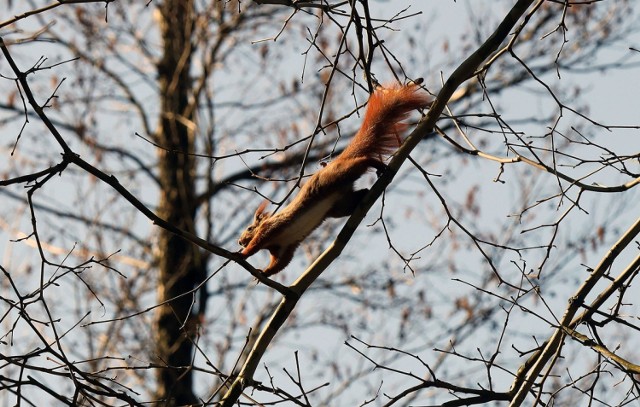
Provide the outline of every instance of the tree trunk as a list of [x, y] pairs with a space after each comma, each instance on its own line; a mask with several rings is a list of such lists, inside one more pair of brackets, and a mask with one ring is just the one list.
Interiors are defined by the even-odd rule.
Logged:
[[[194, 117], [190, 114], [185, 115], [190, 95], [190, 69], [194, 20], [193, 2], [185, 0], [167, 0], [159, 5], [160, 17], [160, 32], [163, 43], [163, 56], [158, 65], [158, 76], [161, 112], [159, 127], [154, 139], [160, 147], [158, 153], [161, 188], [159, 215], [169, 222], [181, 228], [194, 232], [195, 202], [194, 161], [190, 153], [194, 152]], [[193, 389], [193, 377], [191, 369], [193, 354], [193, 341], [196, 331], [196, 316], [192, 311], [195, 296], [189, 293], [202, 279], [205, 267], [196, 246], [162, 229], [159, 233], [156, 261], [159, 273], [158, 302], [162, 305], [158, 308], [155, 356], [163, 367], [157, 370], [157, 395], [159, 405], [168, 406], [185, 405], [197, 402]]]

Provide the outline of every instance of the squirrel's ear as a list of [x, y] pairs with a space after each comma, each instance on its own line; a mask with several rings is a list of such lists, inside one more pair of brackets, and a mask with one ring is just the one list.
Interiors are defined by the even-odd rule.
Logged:
[[256, 220], [262, 217], [265, 210], [269, 202], [268, 200], [264, 200], [259, 206], [256, 210], [255, 214], [254, 215], [254, 220]]

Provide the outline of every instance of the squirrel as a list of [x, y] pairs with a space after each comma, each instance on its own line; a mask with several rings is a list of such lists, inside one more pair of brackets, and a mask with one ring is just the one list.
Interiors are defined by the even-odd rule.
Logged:
[[429, 103], [429, 95], [419, 90], [418, 81], [406, 85], [393, 85], [387, 88], [378, 87], [370, 97], [362, 125], [352, 140], [339, 156], [315, 173], [302, 187], [290, 204], [277, 214], [264, 212], [268, 202], [264, 201], [257, 209], [252, 222], [241, 235], [238, 242], [243, 248], [241, 255], [246, 258], [263, 249], [270, 251], [270, 264], [261, 272], [267, 276], [274, 275], [286, 267], [292, 259], [296, 249], [303, 240], [329, 217], [336, 218], [350, 216], [369, 189], [354, 190], [353, 183], [371, 168], [375, 168], [379, 176], [387, 167], [381, 159], [397, 150], [401, 140], [399, 134], [408, 127], [403, 121], [412, 110], [426, 107]]

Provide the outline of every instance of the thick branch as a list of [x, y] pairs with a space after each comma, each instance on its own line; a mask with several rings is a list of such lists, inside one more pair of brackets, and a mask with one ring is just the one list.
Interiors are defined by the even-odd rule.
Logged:
[[[553, 333], [540, 350], [534, 353], [523, 365], [514, 379], [511, 390], [515, 394], [510, 404], [511, 407], [520, 406], [533, 386], [543, 369], [559, 350], [567, 334], [566, 328], [573, 330], [579, 323], [583, 321], [584, 315], [579, 318], [573, 319], [577, 312], [583, 304], [587, 296], [595, 286], [602, 278], [618, 256], [640, 233], [640, 217], [621, 237], [611, 248], [592, 272], [590, 276], [572, 297], [560, 323]], [[596, 300], [595, 309], [610, 296], [601, 294]], [[608, 290], [610, 295], [616, 290]]]
[[392, 159], [387, 170], [373, 186], [332, 244], [290, 287], [296, 295], [284, 298], [263, 330], [241, 371], [223, 398], [221, 406], [230, 407], [237, 401], [245, 387], [251, 384], [256, 369], [265, 351], [277, 332], [294, 308], [299, 298], [320, 275], [340, 254], [368, 211], [394, 177], [400, 167], [420, 141], [432, 136], [435, 125], [452, 95], [461, 84], [471, 77], [481, 64], [495, 52], [534, 0], [519, 0], [514, 6], [491, 36], [453, 72], [442, 88], [426, 115], [416, 129], [412, 132]]

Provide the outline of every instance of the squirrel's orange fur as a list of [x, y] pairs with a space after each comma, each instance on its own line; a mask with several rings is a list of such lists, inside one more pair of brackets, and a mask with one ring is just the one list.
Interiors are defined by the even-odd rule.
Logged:
[[399, 134], [408, 127], [403, 121], [413, 109], [427, 107], [429, 97], [414, 84], [402, 86], [398, 85], [385, 88], [379, 88], [370, 96], [362, 125], [350, 143], [339, 156], [312, 176], [302, 187], [291, 203], [275, 215], [265, 212], [266, 201], [258, 207], [252, 223], [242, 234], [238, 243], [245, 248], [240, 253], [247, 258], [262, 249], [270, 250], [271, 258], [269, 266], [261, 272], [268, 276], [278, 273], [291, 261], [295, 250], [301, 242], [328, 217], [340, 217], [349, 216], [367, 192], [367, 189], [354, 190], [353, 183], [371, 167], [381, 173], [386, 167], [381, 158], [394, 152], [400, 144]]

